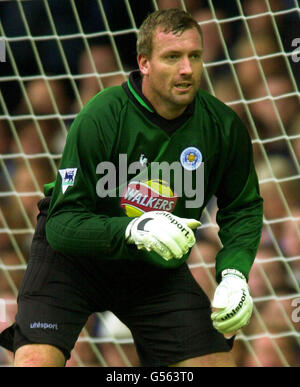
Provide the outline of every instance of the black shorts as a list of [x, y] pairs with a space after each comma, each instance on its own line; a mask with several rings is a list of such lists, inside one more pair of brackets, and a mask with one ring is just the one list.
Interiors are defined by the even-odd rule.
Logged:
[[14, 324], [0, 335], [0, 345], [14, 351], [22, 345], [33, 343], [51, 344], [59, 348], [68, 360], [78, 337], [88, 318], [92, 313], [111, 310], [131, 331], [142, 366], [167, 366], [182, 360], [211, 353], [230, 351], [233, 342], [227, 340], [213, 328], [210, 316], [210, 302], [195, 280], [186, 264], [176, 269], [160, 269], [145, 263], [128, 261], [112, 261], [90, 258], [70, 258], [54, 252], [47, 242], [45, 235], [46, 216], [49, 203], [49, 197], [39, 202], [40, 211], [31, 249], [30, 259], [18, 295], [18, 310]]

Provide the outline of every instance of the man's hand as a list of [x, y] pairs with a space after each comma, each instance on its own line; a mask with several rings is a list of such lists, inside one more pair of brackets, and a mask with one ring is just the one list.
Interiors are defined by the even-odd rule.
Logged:
[[147, 212], [130, 222], [126, 229], [125, 236], [128, 244], [137, 244], [138, 249], [145, 249], [149, 251], [154, 251], [167, 261], [174, 258], [179, 259], [188, 252], [191, 247], [195, 244], [195, 238], [192, 230], [200, 226], [202, 224], [198, 221], [193, 219], [187, 219], [178, 217], [166, 211], [150, 211], [152, 212]]
[[211, 315], [214, 327], [220, 332], [225, 335], [230, 333], [232, 337], [237, 330], [248, 324], [253, 310], [253, 301], [250, 295], [248, 285], [243, 274], [236, 270], [232, 269], [227, 269], [222, 272], [222, 280], [216, 289], [212, 303], [212, 306], [215, 311]]

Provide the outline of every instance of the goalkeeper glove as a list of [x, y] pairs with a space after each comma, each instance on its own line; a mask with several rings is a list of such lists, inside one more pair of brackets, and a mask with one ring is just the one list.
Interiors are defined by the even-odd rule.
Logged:
[[198, 221], [193, 219], [187, 219], [178, 217], [166, 211], [153, 211], [145, 213], [138, 218], [136, 218], [129, 223], [126, 229], [125, 236], [127, 243], [137, 245], [138, 249], [145, 249], [149, 251], [154, 251], [167, 261], [174, 258], [179, 259], [188, 252], [191, 247], [195, 244], [195, 237], [192, 230], [200, 226], [202, 224]]
[[253, 301], [250, 295], [248, 285], [243, 274], [236, 270], [232, 269], [229, 269], [222, 271], [222, 280], [216, 289], [212, 303], [212, 307], [216, 309], [211, 315], [214, 327], [223, 334], [232, 334], [229, 336], [233, 336], [237, 330], [248, 324], [253, 310]]

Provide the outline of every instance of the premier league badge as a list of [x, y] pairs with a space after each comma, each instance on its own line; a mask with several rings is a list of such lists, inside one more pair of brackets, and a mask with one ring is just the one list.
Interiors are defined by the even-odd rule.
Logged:
[[62, 182], [62, 192], [65, 193], [65, 192], [69, 186], [73, 186], [74, 185], [75, 177], [77, 172], [77, 168], [68, 168], [64, 169], [60, 169], [59, 172], [61, 176]]
[[202, 155], [200, 151], [200, 150], [195, 147], [188, 147], [182, 151], [180, 158], [181, 165], [187, 170], [192, 171], [197, 169], [201, 163], [202, 161]]

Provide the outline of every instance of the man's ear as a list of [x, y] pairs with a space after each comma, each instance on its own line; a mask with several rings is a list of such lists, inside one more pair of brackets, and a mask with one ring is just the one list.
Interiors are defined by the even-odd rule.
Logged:
[[140, 72], [141, 72], [143, 76], [148, 75], [149, 69], [149, 61], [148, 57], [143, 54], [139, 54], [137, 58], [137, 61], [139, 66]]

